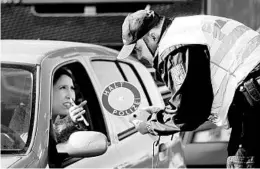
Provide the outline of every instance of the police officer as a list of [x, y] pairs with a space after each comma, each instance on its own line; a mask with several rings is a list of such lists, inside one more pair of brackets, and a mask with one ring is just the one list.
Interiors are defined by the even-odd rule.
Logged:
[[151, 113], [151, 117], [145, 122], [138, 123], [136, 127], [142, 134], [149, 133], [156, 135], [166, 135], [173, 134], [180, 131], [190, 131], [195, 129], [207, 120], [209, 120], [219, 126], [227, 126], [232, 128], [228, 149], [227, 168], [244, 167], [259, 167], [259, 140], [257, 136], [259, 126], [257, 124], [260, 112], [260, 45], [260, 34], [243, 24], [231, 19], [221, 17], [205, 15], [186, 16], [182, 17], [168, 18], [159, 15], [153, 11], [149, 10], [140, 10], [127, 16], [122, 26], [122, 37], [124, 45], [118, 56], [119, 59], [124, 59], [134, 52], [138, 59], [146, 60], [149, 63], [156, 69], [156, 75], [157, 79], [163, 81], [172, 93], [172, 96], [167, 107], [163, 109], [153, 107], [142, 110]]

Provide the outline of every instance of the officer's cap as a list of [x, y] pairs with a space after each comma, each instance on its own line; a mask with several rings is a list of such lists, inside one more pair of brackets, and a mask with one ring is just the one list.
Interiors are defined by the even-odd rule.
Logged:
[[132, 52], [135, 46], [137, 41], [140, 39], [147, 33], [155, 26], [157, 25], [160, 20], [160, 16], [158, 14], [151, 10], [140, 10], [130, 14], [126, 17], [122, 26], [122, 37], [123, 43], [124, 45], [119, 54], [117, 57], [119, 59], [123, 59], [128, 57]]

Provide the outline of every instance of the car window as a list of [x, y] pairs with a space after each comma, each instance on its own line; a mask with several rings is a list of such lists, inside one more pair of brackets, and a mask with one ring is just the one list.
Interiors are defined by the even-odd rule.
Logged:
[[1, 151], [19, 151], [23, 150], [25, 151], [27, 143], [29, 133], [30, 121], [32, 114], [33, 75], [33, 73], [20, 67], [8, 65], [1, 65]]
[[83, 115], [86, 120], [89, 124], [87, 128], [84, 124], [83, 127], [86, 130], [97, 131], [101, 132], [107, 136], [108, 137], [108, 141], [110, 141], [107, 130], [101, 107], [98, 100], [98, 95], [95, 90], [93, 86], [93, 84], [86, 70], [83, 65], [79, 62], [75, 62], [63, 65], [62, 64], [62, 68], [64, 68], [68, 69], [72, 73], [74, 78], [75, 92], [75, 104], [79, 105], [79, 104], [85, 100], [87, 101], [87, 104], [83, 106], [85, 112]]
[[[74, 80], [75, 89], [74, 87], [75, 93], [75, 104], [79, 105], [82, 101], [86, 100], [87, 104], [83, 106], [85, 112], [83, 116], [87, 122], [88, 122], [89, 126], [87, 126], [83, 123], [79, 123], [80, 130], [87, 131], [95, 131], [100, 132], [107, 136], [108, 145], [110, 146], [111, 140], [110, 136], [108, 132], [105, 119], [104, 119], [102, 110], [98, 100], [98, 95], [94, 89], [94, 85], [90, 78], [90, 76], [81, 62], [77, 61], [75, 61], [71, 63], [71, 62], [64, 64], [58, 66], [53, 73], [53, 75], [61, 68], [65, 68], [69, 70], [73, 75], [75, 82]], [[62, 161], [61, 168], [67, 167], [72, 164], [82, 159], [82, 158], [69, 157], [65, 155], [65, 157], [63, 154], [60, 156]], [[73, 128], [71, 131], [68, 127], [69, 130], [64, 130], [64, 132], [67, 136], [65, 137], [69, 136], [74, 132], [79, 130]], [[57, 165], [52, 163], [56, 162], [55, 161], [55, 158], [54, 160], [49, 161], [51, 165]], [[48, 152], [52, 154], [52, 151]]]
[[128, 81], [129, 82], [135, 86], [136, 87], [137, 87], [141, 95], [141, 105], [139, 106], [144, 107], [149, 106], [149, 101], [148, 103], [149, 96], [145, 95], [145, 87], [144, 89], [141, 85], [141, 79], [140, 81], [137, 77], [137, 74], [135, 74], [134, 69], [130, 67], [130, 65], [123, 63], [119, 63]]
[[195, 131], [193, 136], [192, 143], [200, 143], [217, 142], [228, 142], [230, 137], [231, 129], [226, 129], [222, 127], [218, 127], [216, 128], [207, 130]]
[[[92, 61], [92, 65], [101, 84], [104, 89], [110, 84], [116, 81], [127, 81], [134, 85], [139, 91], [141, 96], [141, 102], [140, 107], [148, 106], [149, 104], [149, 97], [148, 99], [145, 93], [145, 89], [142, 86], [140, 80], [139, 80], [134, 72], [134, 69], [132, 68], [127, 64], [122, 62], [118, 64], [115, 63], [117, 62], [110, 61], [94, 60], [96, 61]], [[112, 121], [113, 119], [114, 128], [119, 137], [119, 141], [122, 138], [127, 136], [127, 135], [132, 133], [131, 129], [135, 130], [133, 124], [129, 123], [128, 118], [127, 116], [120, 116], [110, 115]]]
[[124, 79], [118, 68], [115, 63], [116, 62], [104, 61], [94, 61], [93, 60], [92, 65], [99, 80], [103, 88], [104, 87], [105, 87], [111, 83], [115, 82], [116, 81], [124, 81]]

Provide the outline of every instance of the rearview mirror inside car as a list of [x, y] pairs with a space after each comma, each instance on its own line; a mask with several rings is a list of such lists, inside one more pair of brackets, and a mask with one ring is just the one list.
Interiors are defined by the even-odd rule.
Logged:
[[70, 137], [67, 142], [63, 143], [59, 143], [57, 146], [58, 153], [62, 154], [66, 154], [71, 157], [92, 157], [101, 155], [105, 153], [108, 145], [107, 138], [103, 133], [92, 131], [79, 131], [71, 134]]

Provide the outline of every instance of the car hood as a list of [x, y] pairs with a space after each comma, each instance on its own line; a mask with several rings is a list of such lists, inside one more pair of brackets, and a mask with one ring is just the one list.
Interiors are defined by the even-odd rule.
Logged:
[[21, 159], [21, 157], [13, 156], [1, 156], [1, 168], [7, 168], [11, 166], [19, 160]]

